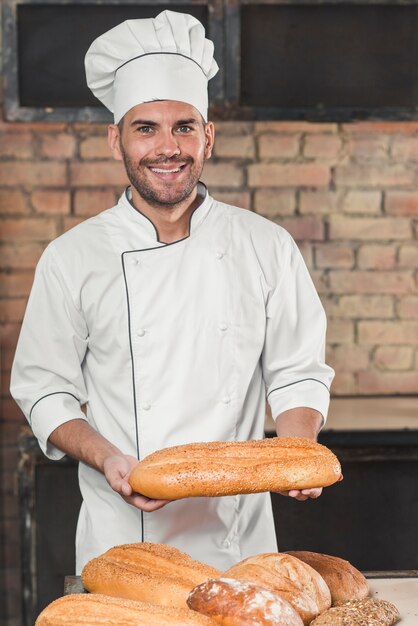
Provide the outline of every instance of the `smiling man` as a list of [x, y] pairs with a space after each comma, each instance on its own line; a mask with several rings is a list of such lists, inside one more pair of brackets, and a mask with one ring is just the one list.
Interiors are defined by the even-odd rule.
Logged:
[[[200, 180], [205, 161], [210, 158], [214, 142], [214, 125], [207, 120], [207, 81], [217, 72], [212, 43], [206, 39], [202, 25], [190, 15], [165, 11], [154, 19], [126, 21], [95, 40], [86, 55], [87, 81], [94, 94], [115, 114], [107, 133], [114, 158], [123, 162], [131, 184], [115, 206], [80, 224], [51, 243], [39, 260], [13, 366], [11, 391], [27, 417], [44, 453], [53, 460], [68, 454], [79, 460], [79, 478], [83, 500], [77, 531], [77, 573], [92, 558], [120, 543], [147, 541], [167, 543], [223, 570], [248, 555], [277, 550], [271, 505], [268, 493], [218, 498], [193, 498], [172, 502], [151, 500], [131, 490], [127, 478], [136, 461], [160, 448], [197, 441], [262, 439], [267, 398], [280, 436], [303, 436], [315, 439], [327, 413], [332, 370], [324, 363], [326, 317], [299, 251], [287, 231], [255, 214], [214, 200]], [[320, 489], [285, 494], [301, 500], [320, 495]]]

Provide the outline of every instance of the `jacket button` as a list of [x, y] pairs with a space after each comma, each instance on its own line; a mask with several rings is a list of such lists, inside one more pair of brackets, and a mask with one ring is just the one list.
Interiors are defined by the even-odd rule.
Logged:
[[230, 403], [231, 400], [229, 396], [225, 396], [222, 400], [222, 403], [226, 405]]
[[221, 331], [225, 331], [229, 328], [228, 327], [225, 323], [221, 323], [220, 325], [219, 323], [219, 328]]
[[219, 261], [220, 260], [223, 258], [224, 254], [223, 252], [219, 251], [216, 253], [216, 257]]
[[146, 334], [146, 330], [142, 328], [137, 331], [137, 335], [138, 337], [142, 337]]
[[151, 407], [152, 406], [148, 403], [146, 402], [142, 404], [141, 407], [143, 410], [148, 411]]
[[134, 257], [133, 259], [132, 257], [131, 263], [134, 265], [138, 265], [140, 263], [139, 259]]

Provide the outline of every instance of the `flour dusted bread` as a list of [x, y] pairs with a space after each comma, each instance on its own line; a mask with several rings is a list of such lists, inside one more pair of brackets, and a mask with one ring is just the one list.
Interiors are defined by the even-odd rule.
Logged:
[[286, 553], [299, 559], [313, 568], [323, 577], [329, 588], [331, 593], [331, 600], [333, 605], [339, 603], [351, 600], [360, 600], [366, 598], [369, 594], [369, 585], [364, 575], [347, 561], [341, 558], [324, 554], [307, 551], [290, 551]]
[[333, 607], [328, 610], [315, 619], [310, 626], [391, 626], [400, 620], [399, 610], [390, 602], [383, 600], [368, 598], [367, 599], [350, 601], [339, 606]]
[[304, 624], [308, 624], [319, 614], [331, 606], [331, 599], [330, 592], [324, 580], [313, 568], [292, 556], [284, 553], [267, 553], [253, 556], [245, 559], [223, 573], [223, 577], [250, 581], [270, 589], [278, 594], [292, 606], [301, 617]]
[[135, 491], [153, 499], [167, 499], [172, 500], [186, 497], [231, 495], [272, 491], [283, 491], [328, 486], [341, 479], [341, 468], [338, 460], [332, 452], [324, 446], [305, 438], [276, 438], [240, 442], [212, 442], [187, 444], [157, 451], [143, 459], [133, 470], [129, 478], [129, 483]]
[[210, 617], [218, 623], [227, 626], [303, 626], [302, 620], [293, 608], [277, 594], [270, 590], [253, 583], [246, 581], [224, 578], [210, 580], [196, 587], [190, 594], [187, 602], [189, 607]]
[[131, 599], [139, 600], [155, 604], [185, 608], [188, 594], [197, 585], [209, 579], [220, 575], [219, 570], [194, 560], [188, 555], [169, 545], [153, 543], [136, 543], [116, 546], [100, 556], [88, 562], [83, 569], [81, 578], [84, 588], [90, 592]]
[[205, 616], [190, 610], [157, 606], [142, 602], [111, 597], [98, 594], [73, 594], [58, 599], [43, 610], [36, 621], [35, 626], [167, 626], [216, 626], [216, 622]]

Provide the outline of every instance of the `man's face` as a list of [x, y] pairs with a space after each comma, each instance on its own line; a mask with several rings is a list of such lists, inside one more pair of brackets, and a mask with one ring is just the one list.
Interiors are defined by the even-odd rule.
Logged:
[[136, 192], [147, 203], [156, 208], [171, 208], [189, 198], [193, 199], [205, 160], [209, 158], [212, 150], [214, 135], [213, 124], [204, 122], [199, 112], [191, 105], [175, 101], [159, 101], [137, 105], [125, 114], [122, 125], [109, 125], [109, 142], [115, 158], [124, 162], [128, 177], [133, 187], [134, 201]]

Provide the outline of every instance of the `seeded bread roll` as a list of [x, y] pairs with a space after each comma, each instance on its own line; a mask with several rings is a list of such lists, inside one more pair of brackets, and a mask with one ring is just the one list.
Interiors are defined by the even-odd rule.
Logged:
[[194, 560], [188, 555], [169, 545], [153, 543], [136, 543], [116, 546], [102, 555], [88, 562], [83, 569], [81, 577], [84, 588], [90, 592], [131, 599], [139, 600], [155, 604], [185, 608], [188, 594], [197, 585], [209, 579], [220, 575], [220, 570]]
[[58, 599], [45, 608], [35, 622], [35, 626], [167, 626], [216, 626], [216, 622], [205, 616], [190, 610], [158, 606], [142, 602], [111, 597], [98, 594], [72, 594]]
[[209, 616], [219, 624], [226, 626], [303, 626], [302, 620], [292, 607], [277, 594], [272, 591], [250, 582], [225, 578], [210, 580], [196, 587], [189, 596], [187, 603], [190, 608]]
[[397, 622], [400, 618], [398, 610], [392, 603], [383, 600], [367, 598], [368, 599], [350, 601], [342, 605], [330, 608], [314, 620], [310, 626], [391, 626]]
[[331, 599], [330, 592], [324, 580], [313, 568], [292, 556], [282, 553], [266, 553], [247, 558], [224, 572], [224, 577], [250, 581], [271, 589], [289, 603], [300, 615], [304, 624], [308, 624], [319, 614], [331, 606]]
[[240, 442], [214, 442], [187, 444], [157, 451], [140, 461], [130, 474], [129, 482], [134, 491], [154, 499], [166, 499], [171, 500], [188, 497], [213, 496], [220, 496], [273, 491], [284, 491], [328, 486], [341, 479], [341, 468], [338, 460], [332, 452], [324, 446], [305, 438], [276, 438]]
[[366, 598], [369, 594], [369, 585], [364, 575], [347, 561], [338, 557], [307, 551], [289, 551], [288, 554], [293, 556], [308, 564], [322, 576], [330, 589], [332, 605], [351, 600], [360, 600]]

